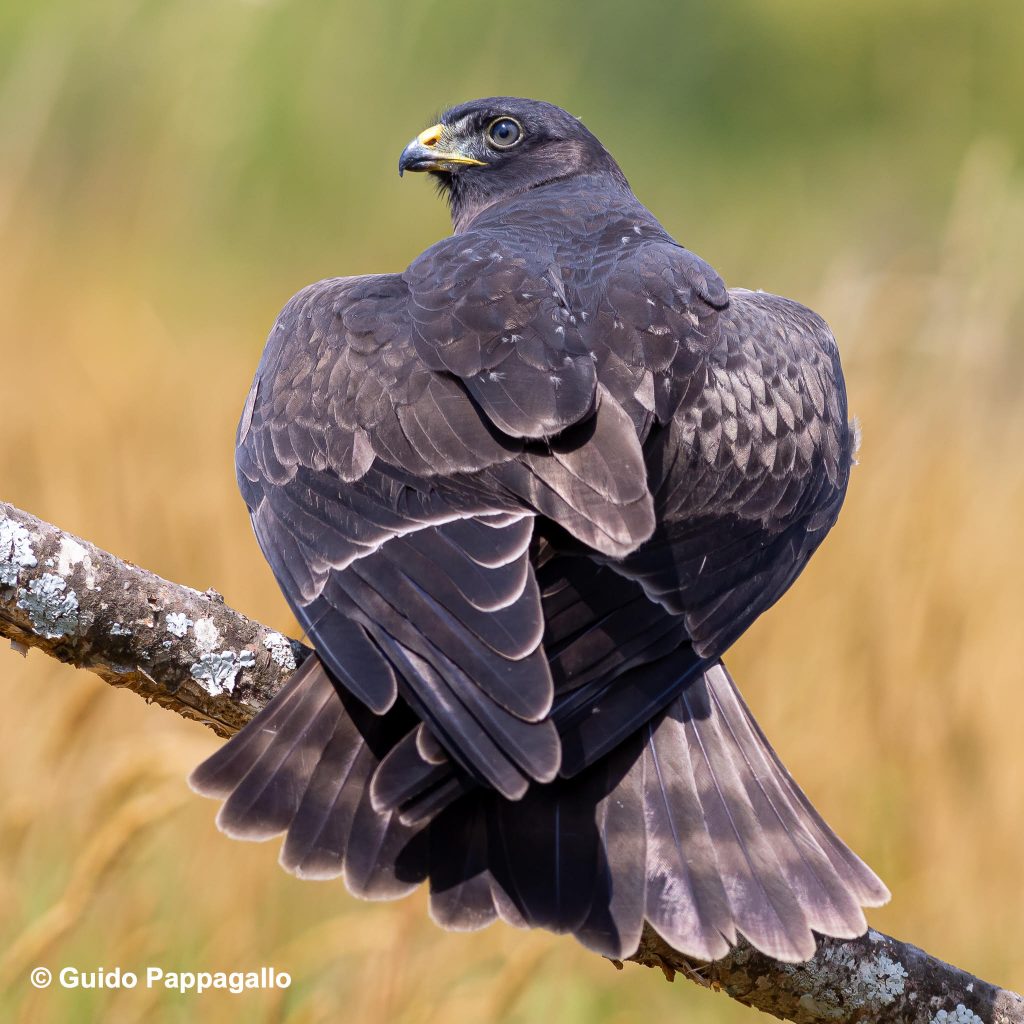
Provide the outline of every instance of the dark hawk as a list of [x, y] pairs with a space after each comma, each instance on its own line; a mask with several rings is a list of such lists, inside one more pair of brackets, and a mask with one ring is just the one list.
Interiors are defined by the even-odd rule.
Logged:
[[836, 345], [826, 322], [796, 301], [725, 286], [711, 266], [676, 242], [632, 193], [619, 165], [580, 121], [551, 104], [503, 96], [455, 106], [404, 149], [398, 170], [430, 171], [450, 201], [454, 230], [400, 273], [327, 279], [292, 297], [272, 329], [238, 428], [237, 475], [258, 540], [290, 606], [316, 649], [267, 708], [192, 775], [196, 790], [225, 800], [217, 821], [229, 835], [258, 840], [285, 833], [280, 862], [302, 878], [343, 877], [353, 894], [397, 898], [427, 880], [433, 919], [449, 929], [476, 929], [496, 920], [572, 934], [592, 950], [620, 959], [635, 952], [645, 920], [676, 950], [708, 960], [722, 956], [740, 935], [778, 960], [803, 961], [815, 952], [814, 933], [853, 938], [866, 930], [862, 908], [886, 901], [885, 886], [826, 825], [775, 755], [722, 664], [721, 655], [793, 582], [837, 519], [856, 449]]

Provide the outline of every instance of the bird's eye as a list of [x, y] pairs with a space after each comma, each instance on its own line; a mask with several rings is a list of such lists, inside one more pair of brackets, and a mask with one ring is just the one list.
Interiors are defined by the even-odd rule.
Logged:
[[489, 143], [497, 149], [508, 149], [514, 146], [522, 139], [523, 131], [520, 124], [512, 118], [502, 117], [491, 123], [487, 133]]

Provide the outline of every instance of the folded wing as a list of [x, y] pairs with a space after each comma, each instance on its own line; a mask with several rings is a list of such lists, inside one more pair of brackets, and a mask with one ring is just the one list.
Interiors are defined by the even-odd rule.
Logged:
[[[469, 776], [509, 797], [521, 797], [529, 783], [548, 781], [558, 772], [561, 744], [549, 716], [554, 688], [543, 645], [543, 614], [530, 554], [535, 515], [547, 514], [571, 533], [616, 553], [634, 548], [653, 530], [653, 519], [642, 454], [629, 418], [595, 379], [593, 362], [551, 313], [552, 287], [534, 303], [532, 318], [507, 312], [522, 305], [524, 290], [540, 287], [531, 270], [493, 253], [471, 274], [453, 273], [446, 284], [422, 262], [410, 282], [397, 275], [324, 281], [298, 294], [283, 311], [269, 340], [239, 427], [237, 457], [239, 479], [260, 544], [298, 618], [334, 678], [375, 713], [385, 714], [400, 697], [429, 728], [431, 737]], [[428, 317], [433, 303], [445, 316]]]

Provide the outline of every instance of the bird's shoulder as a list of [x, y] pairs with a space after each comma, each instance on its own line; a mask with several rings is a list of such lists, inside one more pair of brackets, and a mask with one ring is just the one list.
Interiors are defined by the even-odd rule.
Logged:
[[597, 372], [581, 334], [581, 321], [574, 313], [568, 282], [550, 245], [511, 231], [499, 232], [491, 225], [450, 236], [426, 250], [402, 275], [409, 292], [408, 319], [422, 366], [456, 376], [496, 428], [511, 437], [549, 439], [587, 418], [597, 406]]
[[[408, 527], [405, 519], [441, 518], [466, 501], [479, 506], [481, 497], [457, 483], [464, 476], [508, 462], [521, 451], [522, 443], [497, 431], [452, 375], [434, 372], [419, 359], [408, 311], [408, 290], [398, 274], [328, 279], [306, 287], [287, 302], [272, 328], [242, 412], [235, 448], [236, 477], [254, 522], [272, 506], [281, 506], [276, 517], [297, 524], [325, 519], [357, 523], [360, 543], [372, 534], [372, 542]], [[504, 508], [502, 501], [490, 495], [483, 508]], [[341, 562], [357, 553], [358, 543], [347, 552]], [[396, 517], [393, 513], [404, 504], [410, 507]]]
[[248, 502], [252, 485], [287, 483], [301, 465], [316, 471], [328, 470], [347, 482], [363, 476], [375, 457], [371, 436], [374, 428], [399, 406], [415, 400], [427, 383], [425, 376], [408, 367], [409, 334], [404, 314], [404, 286], [398, 274], [325, 279], [303, 288], [286, 303], [271, 328], [240, 419], [236, 439], [236, 465], [240, 484]]
[[520, 290], [496, 292], [482, 283], [474, 301], [438, 296], [400, 274], [377, 277], [328, 279], [302, 290], [285, 307], [272, 329], [239, 425], [236, 453], [237, 480], [252, 514], [268, 502], [308, 506], [320, 517], [332, 502], [345, 517], [363, 489], [367, 505], [358, 515], [371, 518], [414, 493], [431, 507], [415, 510], [415, 517], [435, 518], [438, 508], [483, 512], [516, 509], [548, 516], [585, 543], [613, 555], [636, 547], [654, 528], [640, 443], [631, 421], [609, 390], [598, 385], [594, 360], [583, 348], [552, 277], [528, 286], [524, 308]]
[[642, 438], [655, 423], [667, 424], [703, 376], [708, 354], [716, 342], [718, 317], [730, 300], [723, 280], [708, 263], [670, 238], [652, 218], [644, 217], [642, 209], [639, 215], [634, 211], [595, 222], [595, 230], [575, 244], [570, 239], [564, 257], [571, 271], [585, 343], [598, 368], [598, 377], [630, 415]]
[[716, 321], [714, 339], [670, 423], [652, 431], [645, 445], [648, 480], [654, 499], [658, 526], [650, 542], [624, 560], [623, 570], [672, 611], [685, 617], [688, 634], [700, 654], [720, 653], [789, 587], [835, 522], [845, 496], [853, 456], [854, 434], [847, 420], [846, 395], [835, 341], [825, 321], [806, 307], [783, 297], [735, 289]]
[[322, 353], [332, 349], [351, 348], [368, 355], [405, 340], [405, 306], [408, 290], [400, 274], [383, 274], [326, 278], [304, 287], [291, 297], [278, 314], [266, 342], [258, 374], [278, 366], [301, 350], [309, 357], [315, 352]]
[[719, 314], [714, 347], [710, 350], [705, 385], [687, 412], [687, 425], [707, 461], [741, 469], [750, 476], [765, 472], [779, 480], [821, 471], [831, 486], [844, 485], [852, 457], [852, 434], [847, 421], [846, 391], [837, 345], [831, 329], [822, 317], [799, 302], [769, 293], [732, 289], [729, 306]]

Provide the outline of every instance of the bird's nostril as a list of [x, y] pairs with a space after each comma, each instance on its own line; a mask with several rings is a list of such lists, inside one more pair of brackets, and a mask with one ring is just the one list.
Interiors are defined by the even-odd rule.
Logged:
[[440, 125], [435, 125], [423, 131], [418, 137], [418, 142], [425, 146], [430, 147], [435, 147], [440, 139], [442, 130]]

